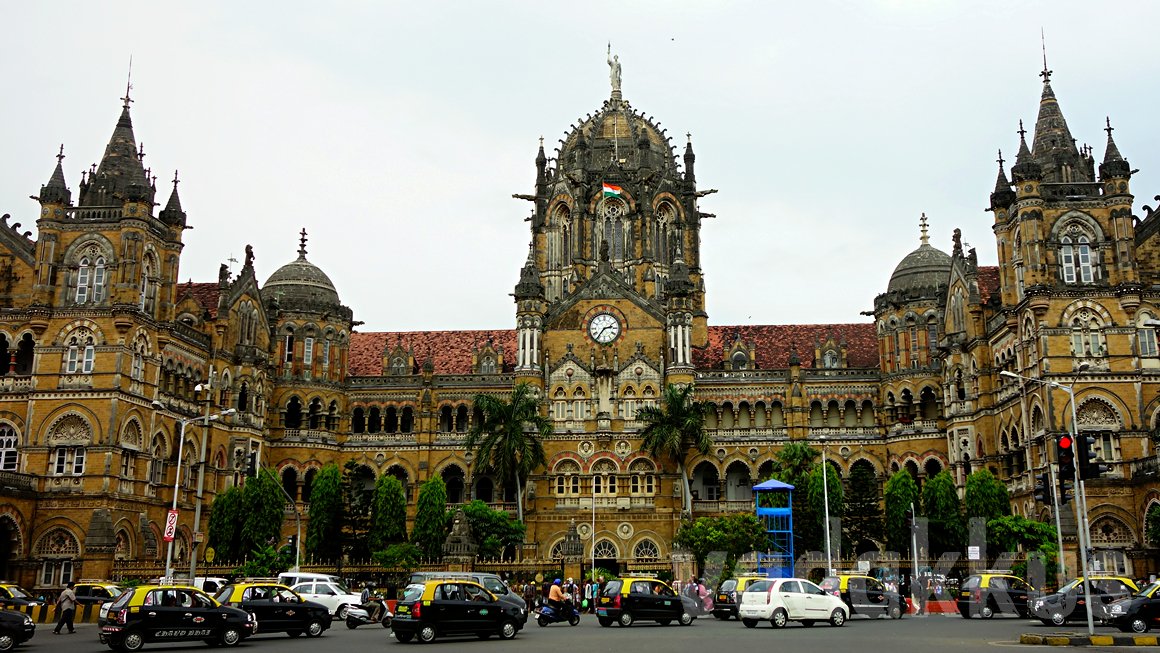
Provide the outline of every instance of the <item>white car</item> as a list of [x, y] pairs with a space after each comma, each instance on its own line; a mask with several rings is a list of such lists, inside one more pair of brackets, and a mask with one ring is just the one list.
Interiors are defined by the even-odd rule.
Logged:
[[361, 606], [360, 595], [352, 593], [343, 582], [335, 580], [313, 580], [300, 583], [292, 587], [293, 590], [307, 600], [319, 603], [327, 607], [336, 619], [346, 619], [348, 606]]
[[839, 597], [835, 597], [808, 580], [795, 578], [756, 581], [750, 584], [743, 592], [738, 610], [738, 616], [746, 627], [753, 628], [758, 622], [767, 620], [776, 628], [784, 628], [789, 621], [798, 621], [808, 627], [819, 621], [827, 621], [834, 626], [843, 626], [848, 616], [847, 607]]

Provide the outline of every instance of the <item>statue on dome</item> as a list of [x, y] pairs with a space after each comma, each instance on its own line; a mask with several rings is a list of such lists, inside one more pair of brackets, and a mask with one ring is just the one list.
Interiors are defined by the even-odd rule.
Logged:
[[618, 55], [611, 55], [611, 46], [609, 42], [608, 47], [608, 57], [607, 61], [610, 68], [610, 79], [613, 93], [618, 93], [621, 89], [621, 65], [618, 59]]

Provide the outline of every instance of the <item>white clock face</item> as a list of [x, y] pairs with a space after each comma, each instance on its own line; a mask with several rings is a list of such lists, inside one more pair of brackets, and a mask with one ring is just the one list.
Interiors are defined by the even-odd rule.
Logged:
[[589, 324], [589, 334], [592, 339], [598, 343], [605, 344], [610, 343], [618, 337], [620, 329], [620, 324], [616, 317], [608, 313], [600, 313], [593, 317]]

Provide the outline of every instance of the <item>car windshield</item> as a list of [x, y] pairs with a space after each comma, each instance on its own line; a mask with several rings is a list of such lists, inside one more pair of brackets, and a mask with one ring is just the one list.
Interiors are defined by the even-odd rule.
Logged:
[[424, 585], [416, 583], [409, 585], [404, 589], [402, 597], [400, 600], [406, 602], [416, 601], [421, 598], [424, 590]]
[[123, 591], [112, 604], [110, 610], [118, 610], [127, 604], [133, 593], [132, 591]]
[[350, 590], [343, 580], [335, 578], [333, 581], [333, 583], [340, 592], [344, 594], [351, 594]]
[[751, 593], [767, 592], [769, 589], [773, 581], [763, 580], [752, 582], [746, 589], [745, 592], [748, 593], [753, 592]]
[[125, 591], [121, 588], [112, 586], [106, 588], [110, 596], [115, 598], [121, 595]]
[[31, 599], [33, 597], [25, 590], [17, 586], [9, 586], [9, 590], [13, 598]]
[[1081, 585], [1082, 581], [1081, 577], [1071, 581], [1059, 589], [1058, 593], [1062, 594], [1070, 592], [1074, 590]]
[[727, 579], [722, 582], [719, 591], [725, 592], [732, 591], [737, 588], [738, 582], [736, 579]]
[[1146, 586], [1137, 592], [1134, 596], [1141, 597], [1151, 597], [1157, 590], [1160, 586], [1160, 580], [1151, 583]]
[[215, 596], [216, 600], [222, 603], [226, 603], [232, 592], [233, 592], [234, 586], [228, 585], [222, 588]]
[[827, 577], [822, 580], [821, 585], [822, 589], [827, 590], [832, 590], [837, 589], [840, 585], [840, 579], [837, 577]]

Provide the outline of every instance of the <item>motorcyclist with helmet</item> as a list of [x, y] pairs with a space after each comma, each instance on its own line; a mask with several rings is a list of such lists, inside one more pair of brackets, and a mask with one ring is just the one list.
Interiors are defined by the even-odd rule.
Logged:
[[563, 613], [562, 611], [564, 607], [565, 596], [562, 589], [562, 583], [560, 578], [556, 578], [549, 590], [548, 604], [558, 615]]

